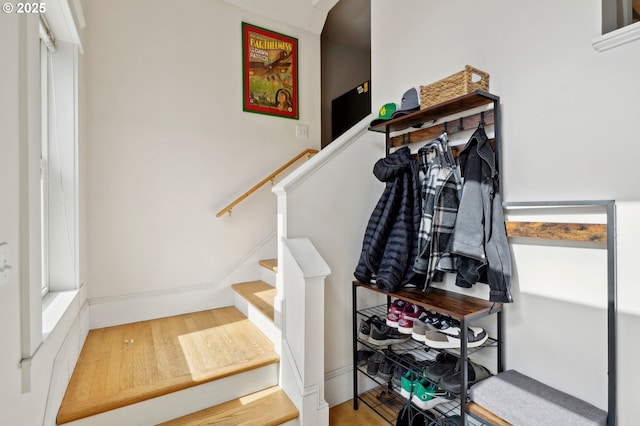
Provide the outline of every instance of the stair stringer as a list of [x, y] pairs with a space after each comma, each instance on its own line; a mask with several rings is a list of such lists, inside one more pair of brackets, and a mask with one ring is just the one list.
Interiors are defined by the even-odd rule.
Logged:
[[167, 421], [237, 398], [277, 385], [279, 366], [277, 362], [262, 367], [233, 375], [175, 392], [74, 421], [66, 423], [63, 426], [111, 426], [116, 425], [139, 426], [147, 426]]

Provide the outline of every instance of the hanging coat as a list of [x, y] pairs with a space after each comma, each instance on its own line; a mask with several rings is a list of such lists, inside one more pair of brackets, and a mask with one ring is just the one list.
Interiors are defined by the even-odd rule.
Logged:
[[453, 247], [452, 251], [457, 255], [457, 271], [456, 285], [463, 287], [470, 287], [477, 282], [487, 282], [490, 287], [490, 302], [513, 302], [510, 290], [511, 270], [510, 252], [507, 239], [499, 185], [499, 179], [495, 161], [495, 156], [483, 127], [481, 125], [473, 134], [458, 158], [462, 175], [464, 179], [462, 194], [454, 231]]
[[430, 142], [418, 151], [421, 171], [425, 174], [421, 184], [422, 216], [418, 237], [418, 254], [415, 261], [414, 272], [426, 275], [422, 287], [425, 291], [432, 281], [443, 282], [444, 272], [455, 272], [455, 260], [450, 254], [453, 237], [454, 228], [462, 190], [462, 183], [459, 172], [451, 151], [446, 133], [443, 133], [440, 137]]
[[392, 292], [408, 283], [414, 278], [413, 265], [417, 252], [417, 235], [421, 214], [421, 206], [417, 162], [412, 157], [408, 147], [403, 147], [376, 162], [373, 172], [379, 180], [386, 183], [385, 188], [371, 216], [366, 229], [360, 257], [354, 273], [355, 277], [362, 282], [373, 282], [383, 291]]

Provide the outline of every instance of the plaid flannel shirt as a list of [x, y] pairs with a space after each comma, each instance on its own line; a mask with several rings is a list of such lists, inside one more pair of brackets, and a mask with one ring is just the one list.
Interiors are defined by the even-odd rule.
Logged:
[[414, 264], [414, 272], [425, 275], [424, 291], [432, 281], [440, 281], [444, 278], [442, 271], [455, 271], [455, 260], [450, 253], [453, 233], [462, 190], [462, 180], [449, 146], [447, 136], [444, 134], [419, 150], [418, 155], [420, 160], [421, 170], [424, 174], [421, 190], [423, 203], [422, 216], [418, 236], [418, 255]]

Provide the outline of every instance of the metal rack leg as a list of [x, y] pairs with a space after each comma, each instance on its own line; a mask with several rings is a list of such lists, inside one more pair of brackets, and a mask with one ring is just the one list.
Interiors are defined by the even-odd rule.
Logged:
[[352, 288], [352, 328], [353, 336], [352, 334], [353, 350], [353, 409], [358, 410], [358, 406], [359, 402], [358, 397], [358, 376], [357, 353], [357, 303], [356, 299], [357, 293], [357, 286], [353, 285]]
[[466, 407], [467, 397], [468, 375], [468, 369], [467, 340], [468, 337], [466, 319], [462, 318], [460, 321], [461, 333], [460, 363], [461, 373], [460, 377], [461, 383], [461, 391], [460, 396], [461, 404], [460, 417], [461, 415], [460, 425], [466, 425]]
[[499, 373], [504, 371], [504, 347], [503, 343], [504, 339], [503, 331], [503, 312], [499, 311], [497, 314], [497, 341], [497, 372]]

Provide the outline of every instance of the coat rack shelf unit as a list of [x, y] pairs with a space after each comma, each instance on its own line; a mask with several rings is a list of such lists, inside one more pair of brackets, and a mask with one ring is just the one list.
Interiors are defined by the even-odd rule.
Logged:
[[507, 235], [510, 239], [514, 237], [572, 241], [605, 243], [607, 254], [607, 346], [608, 380], [608, 396], [607, 425], [612, 426], [616, 424], [617, 374], [616, 353], [617, 343], [616, 339], [617, 331], [617, 311], [616, 230], [615, 200], [595, 200], [593, 201], [554, 201], [532, 202], [503, 202], [503, 207], [507, 210], [512, 208], [599, 207], [604, 209], [606, 213], [606, 224], [580, 223], [521, 222], [513, 221], [506, 221]]
[[[477, 90], [472, 93], [455, 98], [443, 103], [408, 114], [370, 127], [370, 131], [384, 133], [386, 137], [386, 149], [388, 153], [391, 148], [436, 137], [444, 131], [450, 134], [461, 131], [475, 129], [481, 121], [486, 125], [494, 124], [494, 138], [492, 145], [496, 154], [496, 165], [499, 170], [499, 147], [495, 141], [500, 141], [500, 119], [499, 106], [500, 100], [499, 96], [481, 90]], [[447, 121], [435, 124], [439, 119], [451, 116], [485, 106], [493, 104], [493, 109], [473, 113]], [[394, 133], [404, 131], [411, 128], [411, 131], [400, 135], [390, 135]], [[426, 127], [422, 127], [426, 124], [431, 124]]]
[[[365, 321], [375, 315], [384, 316], [394, 298], [449, 316], [460, 321], [461, 336], [459, 348], [453, 350], [459, 359], [460, 392], [451, 402], [435, 408], [438, 415], [444, 417], [459, 416], [461, 424], [466, 424], [468, 392], [468, 370], [470, 349], [477, 350], [491, 347], [495, 348], [496, 368], [498, 372], [503, 371], [503, 331], [502, 304], [480, 299], [449, 291], [431, 288], [426, 292], [415, 289], [401, 289], [392, 293], [385, 293], [366, 283], [354, 281], [352, 297], [353, 307], [354, 409], [358, 408], [359, 401], [367, 404], [392, 425], [396, 412], [388, 409], [397, 401], [398, 393], [391, 383], [381, 383], [379, 379], [368, 377], [381, 386], [374, 388], [377, 396], [370, 398], [369, 392], [360, 393], [358, 386], [358, 375], [368, 375], [367, 371], [357, 367], [357, 353], [359, 347], [377, 349], [358, 336], [358, 327], [361, 321]], [[478, 90], [472, 93], [458, 97], [449, 101], [371, 126], [368, 130], [385, 134], [387, 156], [392, 148], [427, 139], [433, 139], [445, 131], [449, 134], [461, 131], [476, 129], [480, 123], [487, 125], [494, 124], [494, 136], [492, 145], [495, 153], [496, 167], [499, 171], [500, 112], [500, 97], [482, 90]], [[496, 335], [478, 348], [469, 348], [467, 342], [468, 325], [474, 321], [494, 314], [496, 322]], [[379, 306], [358, 306], [357, 289], [386, 294], [386, 304]], [[402, 353], [409, 353], [416, 357], [425, 356], [425, 344], [414, 344], [407, 347], [394, 348]], [[419, 362], [414, 373], [420, 375]], [[433, 349], [429, 354], [437, 353], [438, 349]]]

